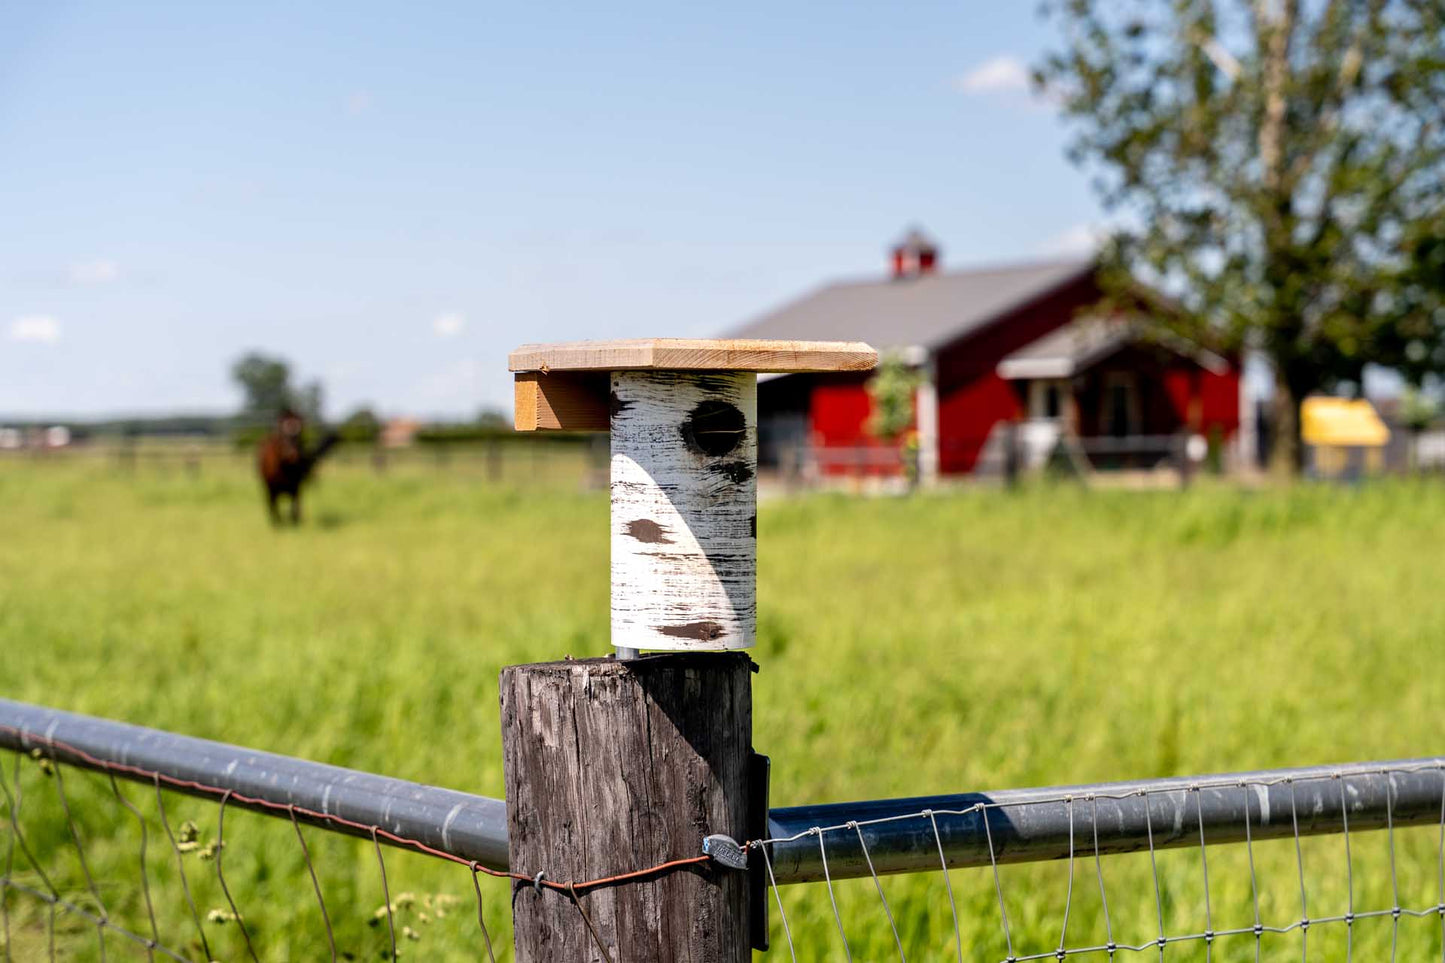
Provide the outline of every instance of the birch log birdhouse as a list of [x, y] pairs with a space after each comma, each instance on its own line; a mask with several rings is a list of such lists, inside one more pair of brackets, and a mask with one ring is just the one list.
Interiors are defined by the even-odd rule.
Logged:
[[522, 346], [510, 355], [510, 368], [516, 373], [515, 425], [518, 430], [611, 431], [611, 641], [622, 657], [644, 650], [727, 650], [751, 648], [755, 638], [757, 415], [757, 373], [868, 371], [876, 364], [876, 351], [858, 342], [647, 339]]

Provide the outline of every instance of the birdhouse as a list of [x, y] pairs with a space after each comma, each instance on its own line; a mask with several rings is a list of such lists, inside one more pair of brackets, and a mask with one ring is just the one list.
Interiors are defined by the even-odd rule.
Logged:
[[611, 642], [622, 658], [643, 650], [727, 650], [751, 648], [755, 640], [757, 413], [758, 373], [864, 371], [876, 365], [876, 351], [858, 342], [644, 339], [523, 346], [510, 354], [509, 367], [515, 374], [515, 425], [518, 430], [610, 431], [611, 593]]

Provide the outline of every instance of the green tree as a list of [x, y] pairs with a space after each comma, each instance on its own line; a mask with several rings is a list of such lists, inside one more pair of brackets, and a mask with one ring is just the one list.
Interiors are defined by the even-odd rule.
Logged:
[[266, 423], [272, 420], [283, 407], [291, 407], [313, 423], [321, 421], [323, 390], [319, 381], [313, 381], [303, 386], [293, 386], [290, 364], [281, 358], [254, 351], [239, 358], [230, 369], [232, 377], [244, 394], [242, 417], [253, 423]]
[[480, 410], [476, 419], [476, 425], [482, 428], [493, 429], [500, 431], [512, 431], [512, 418], [507, 412], [491, 407], [486, 407]]
[[381, 421], [370, 406], [360, 406], [345, 418], [338, 429], [338, 433], [342, 439], [349, 442], [372, 443], [378, 440], [381, 432]]
[[[865, 427], [869, 434], [891, 443], [896, 441], [913, 425], [915, 393], [922, 379], [918, 371], [897, 352], [888, 352], [880, 361], [876, 373], [867, 383], [867, 390], [872, 403], [872, 410]], [[919, 480], [918, 445], [915, 437], [906, 440], [903, 452], [904, 467], [910, 487], [915, 486]]]
[[888, 352], [880, 361], [876, 373], [867, 383], [867, 391], [872, 402], [872, 411], [866, 426], [868, 432], [875, 437], [892, 442], [912, 425], [914, 414], [914, 396], [922, 377], [898, 352]]
[[1108, 289], [1127, 302], [1130, 277], [1144, 279], [1174, 296], [1183, 311], [1167, 322], [1198, 341], [1226, 350], [1257, 349], [1267, 354], [1275, 371], [1273, 465], [1294, 474], [1300, 462], [1298, 405], [1307, 394], [1359, 379], [1366, 362], [1399, 367], [1410, 376], [1445, 366], [1441, 280], [1422, 276], [1421, 256], [1445, 257], [1445, 6], [1436, 0], [1181, 0], [1166, 4], [1123, 0], [1057, 0], [1045, 9], [1063, 29], [1066, 47], [1044, 58], [1035, 81], [1075, 125], [1071, 157], [1093, 169], [1101, 196], [1123, 225], [1101, 254]]
[[279, 358], [268, 356], [259, 352], [250, 352], [239, 359], [232, 365], [231, 376], [243, 392], [243, 415], [252, 420], [268, 420], [275, 417], [276, 412], [291, 402], [290, 371], [288, 363]]

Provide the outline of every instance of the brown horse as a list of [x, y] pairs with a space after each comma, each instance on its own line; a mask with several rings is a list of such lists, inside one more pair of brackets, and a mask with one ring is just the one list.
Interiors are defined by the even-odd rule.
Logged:
[[278, 504], [281, 495], [290, 495], [290, 520], [293, 525], [299, 525], [301, 518], [301, 489], [322, 457], [339, 441], [335, 433], [328, 433], [313, 450], [307, 451], [301, 438], [305, 422], [297, 413], [289, 409], [283, 409], [278, 416], [275, 430], [266, 436], [259, 445], [257, 463], [261, 478], [266, 491], [269, 514], [274, 526], [282, 522]]

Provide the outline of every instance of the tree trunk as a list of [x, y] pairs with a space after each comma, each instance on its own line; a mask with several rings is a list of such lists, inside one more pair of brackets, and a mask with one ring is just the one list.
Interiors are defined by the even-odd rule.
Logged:
[[1288, 481], [1297, 478], [1302, 469], [1304, 452], [1301, 431], [1300, 405], [1305, 393], [1297, 388], [1283, 370], [1283, 366], [1276, 362], [1274, 394], [1270, 404], [1270, 438], [1269, 467], [1271, 475], [1279, 479]]

